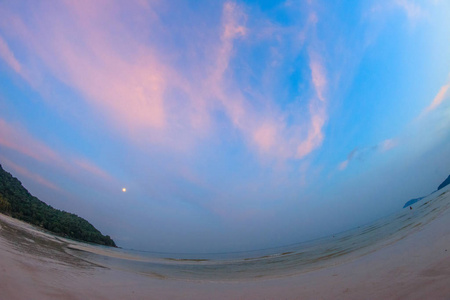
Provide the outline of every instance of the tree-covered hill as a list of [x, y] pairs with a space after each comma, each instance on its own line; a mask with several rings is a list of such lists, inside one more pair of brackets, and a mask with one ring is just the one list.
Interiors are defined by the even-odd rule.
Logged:
[[115, 242], [107, 235], [105, 236], [90, 223], [77, 215], [53, 208], [32, 195], [24, 188], [19, 180], [3, 169], [0, 164], [0, 212], [40, 227], [59, 235], [70, 238], [91, 243], [116, 247]]

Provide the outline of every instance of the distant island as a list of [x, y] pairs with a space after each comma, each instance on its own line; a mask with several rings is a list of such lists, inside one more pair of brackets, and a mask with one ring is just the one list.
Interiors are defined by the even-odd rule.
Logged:
[[405, 208], [412, 205], [417, 202], [423, 199], [424, 198], [426, 197], [420, 197], [418, 198], [412, 199], [406, 202], [404, 206], [402, 207]]
[[[417, 202], [421, 200], [427, 196], [422, 196], [424, 197], [421, 197], [409, 200], [410, 201], [407, 201], [403, 207], [404, 208], [408, 207]], [[437, 189], [438, 190], [439, 190], [450, 184], [450, 175], [449, 175], [446, 180], [439, 185]]]
[[114, 241], [107, 235], [105, 236], [91, 224], [86, 220], [74, 214], [56, 209], [48, 205], [32, 195], [24, 188], [19, 180], [3, 169], [0, 164], [0, 212], [15, 218], [40, 227], [51, 232], [61, 236], [85, 242], [98, 244], [113, 247], [117, 247]]
[[450, 184], [450, 175], [449, 175], [444, 182], [443, 182], [439, 185], [438, 190], [439, 190]]

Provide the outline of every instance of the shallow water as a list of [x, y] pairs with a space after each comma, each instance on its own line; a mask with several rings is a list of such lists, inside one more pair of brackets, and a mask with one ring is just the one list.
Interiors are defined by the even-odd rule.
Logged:
[[214, 281], [252, 280], [294, 275], [346, 262], [357, 258], [400, 240], [420, 229], [449, 208], [450, 202], [448, 188], [436, 192], [413, 205], [413, 209], [406, 208], [394, 214], [358, 228], [316, 240], [282, 247], [246, 252], [211, 254], [169, 254], [91, 246], [87, 249], [69, 246], [65, 251], [70, 254], [82, 259], [105, 267], [139, 273], [163, 279]]

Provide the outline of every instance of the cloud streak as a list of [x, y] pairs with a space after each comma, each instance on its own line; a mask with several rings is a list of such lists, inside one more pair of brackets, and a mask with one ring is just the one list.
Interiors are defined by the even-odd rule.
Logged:
[[[288, 113], [278, 106], [276, 98], [265, 97], [250, 99], [235, 77], [234, 68], [230, 68], [235, 54], [241, 51], [242, 46], [237, 47], [235, 42], [250, 40], [254, 43], [258, 38], [258, 28], [249, 28], [245, 25], [249, 17], [242, 6], [230, 1], [223, 3], [220, 23], [217, 27], [219, 38], [210, 35], [206, 41], [195, 38], [203, 33], [192, 32], [194, 39], [188, 42], [197, 49], [201, 40], [208, 49], [217, 49], [194, 63], [196, 69], [188, 67], [184, 70], [177, 67], [172, 58], [184, 56], [177, 48], [166, 52], [161, 43], [145, 43], [149, 39], [163, 33], [169, 25], [158, 18], [158, 4], [150, 3], [142, 7], [135, 2], [125, 8], [118, 2], [109, 3], [110, 9], [104, 10], [99, 2], [60, 2], [51, 9], [44, 3], [34, 5], [38, 19], [24, 20], [11, 11], [2, 14], [10, 21], [1, 23], [4, 31], [6, 26], [11, 38], [27, 46], [30, 61], [45, 64], [45, 70], [81, 94], [86, 104], [96, 109], [101, 117], [98, 121], [113, 125], [118, 132], [137, 143], [144, 140], [151, 144], [159, 144], [168, 149], [185, 149], [184, 145], [198, 143], [205, 133], [213, 129], [217, 125], [215, 117], [218, 111], [224, 111], [232, 126], [240, 132], [247, 146], [264, 156], [286, 159], [301, 159], [319, 147], [324, 139], [323, 129], [327, 120], [326, 106], [327, 72], [320, 53], [314, 45], [316, 38], [314, 31], [319, 19], [315, 13], [308, 19], [304, 39], [310, 42], [309, 51], [310, 84], [315, 94], [308, 105], [309, 123], [303, 118], [295, 117], [303, 121], [288, 125], [285, 118]], [[142, 16], [151, 12], [151, 19], [138, 18], [135, 25], [141, 28], [153, 28], [155, 33], [138, 34], [127, 24], [122, 22], [119, 14], [121, 10]], [[17, 61], [3, 38], [0, 42], [0, 54], [16, 72], [21, 72], [22, 67]]]
[[394, 2], [396, 6], [402, 9], [406, 14], [409, 20], [416, 20], [423, 17], [426, 14], [422, 7], [415, 3], [411, 1], [405, 0], [397, 0]]
[[338, 168], [341, 171], [345, 170], [352, 161], [356, 159], [359, 160], [363, 160], [374, 152], [384, 153], [398, 146], [399, 142], [398, 139], [391, 138], [393, 139], [388, 139], [384, 140], [376, 145], [370, 147], [360, 148], [354, 148], [347, 156], [346, 160], [339, 163]]
[[22, 70], [21, 64], [19, 62], [16, 58], [14, 54], [9, 47], [5, 40], [0, 36], [0, 57], [16, 72], [20, 74], [21, 74]]
[[8, 123], [4, 120], [0, 118], [0, 146], [2, 146], [10, 149], [41, 162], [51, 163], [52, 162], [61, 162], [62, 160], [58, 154], [43, 143], [37, 140], [32, 137], [24, 130], [19, 128], [18, 124], [13, 125]]
[[61, 192], [62, 190], [52, 182], [35, 173], [31, 172], [25, 168], [22, 167], [16, 164], [4, 157], [4, 156], [0, 155], [1, 162], [5, 165], [13, 170], [15, 174], [19, 174], [28, 178], [50, 189]]
[[400, 11], [405, 14], [409, 21], [413, 23], [425, 17], [427, 14], [426, 10], [420, 5], [413, 1], [407, 0], [394, 0], [396, 1], [391, 1], [377, 2], [372, 6], [370, 10], [370, 14], [373, 15], [389, 13], [397, 11]]
[[430, 105], [423, 111], [423, 115], [424, 114], [428, 113], [434, 110], [439, 106], [440, 106], [443, 101], [449, 96], [448, 92], [450, 87], [450, 83], [447, 83], [441, 87], [439, 91], [432, 101]]
[[[25, 130], [20, 128], [20, 124], [11, 124], [0, 118], [0, 148], [9, 149], [40, 163], [57, 169], [61, 172], [79, 181], [83, 181], [87, 178], [93, 178], [97, 182], [99, 178], [113, 186], [117, 186], [117, 180], [112, 176], [93, 163], [84, 158], [64, 156], [53, 149], [44, 143], [36, 139]], [[61, 190], [57, 186], [41, 176], [34, 173], [3, 157], [4, 160], [19, 173], [45, 186], [57, 190]]]

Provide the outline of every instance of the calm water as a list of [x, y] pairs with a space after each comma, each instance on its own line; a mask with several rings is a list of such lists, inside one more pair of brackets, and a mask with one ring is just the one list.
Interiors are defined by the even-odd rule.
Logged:
[[[397, 213], [355, 229], [317, 240], [276, 248], [245, 252], [213, 254], [174, 254], [154, 253], [139, 251], [96, 247], [109, 252], [102, 255], [68, 248], [66, 252], [91, 262], [106, 267], [140, 273], [150, 276], [169, 279], [213, 281], [218, 280], [250, 280], [291, 275], [305, 272], [344, 262], [374, 251], [389, 244], [394, 243], [427, 224], [450, 207], [450, 192], [448, 187], [427, 197], [413, 205], [413, 209], [405, 208]], [[128, 258], [119, 258], [125, 256]]]

